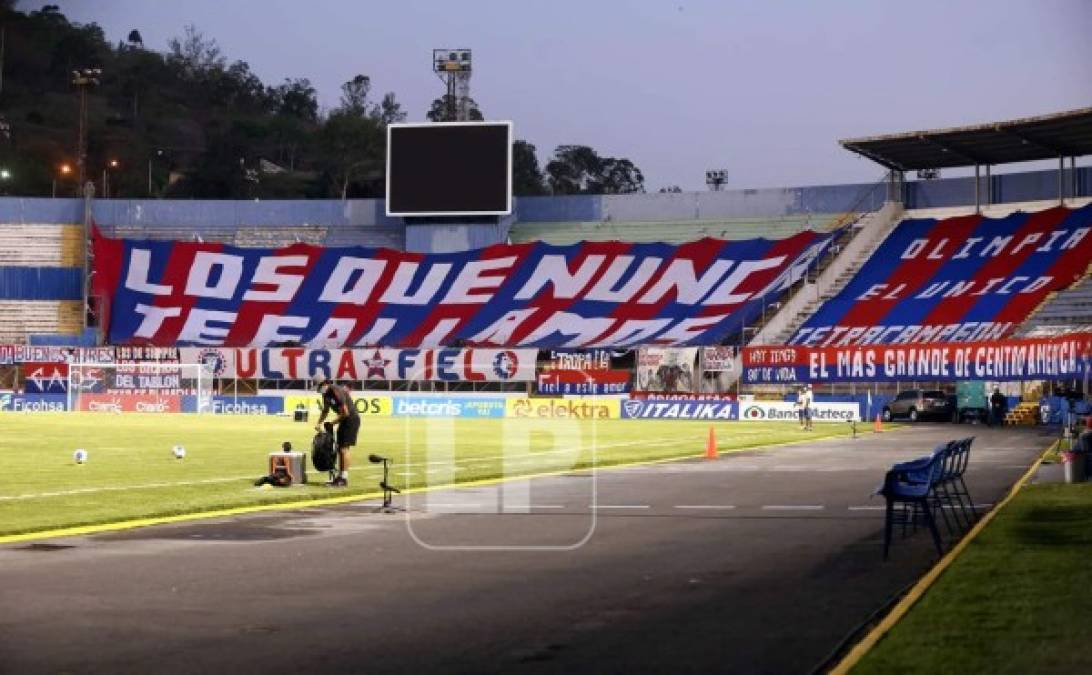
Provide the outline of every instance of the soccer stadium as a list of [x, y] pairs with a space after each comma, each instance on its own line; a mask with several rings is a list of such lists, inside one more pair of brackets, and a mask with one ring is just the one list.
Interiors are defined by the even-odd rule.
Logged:
[[[513, 186], [520, 122], [469, 113], [470, 51], [436, 50], [433, 66], [448, 91], [437, 120], [384, 119], [375, 129], [384, 162], [359, 162], [375, 179], [342, 178], [341, 197], [197, 198], [169, 192], [196, 184], [183, 149], [142, 154], [131, 191], [116, 162], [98, 174], [87, 157], [103, 152], [83, 98], [102, 72], [74, 70], [80, 108], [75, 181], [64, 163], [46, 194], [5, 190], [0, 208], [0, 672], [714, 673], [1088, 672], [1092, 480], [1092, 107], [1057, 110], [1026, 117], [963, 119], [936, 101], [944, 127], [907, 129], [876, 117], [836, 145], [875, 173], [875, 181], [746, 189], [747, 176], [707, 170], [705, 191], [586, 190], [532, 194]], [[15, 63], [35, 21], [57, 24], [55, 5], [24, 14], [5, 5]], [[254, 190], [271, 160], [251, 174], [243, 159], [241, 190]], [[130, 34], [117, 59], [145, 49]]]

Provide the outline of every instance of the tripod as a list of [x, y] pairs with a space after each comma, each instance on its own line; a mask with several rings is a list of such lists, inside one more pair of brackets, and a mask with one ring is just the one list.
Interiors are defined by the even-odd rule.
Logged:
[[390, 485], [389, 480], [389, 468], [392, 461], [388, 458], [372, 454], [368, 458], [371, 463], [382, 463], [383, 467], [383, 477], [379, 485], [383, 492], [383, 500], [382, 509], [386, 511], [393, 510], [392, 504], [393, 494], [401, 494], [400, 490]]

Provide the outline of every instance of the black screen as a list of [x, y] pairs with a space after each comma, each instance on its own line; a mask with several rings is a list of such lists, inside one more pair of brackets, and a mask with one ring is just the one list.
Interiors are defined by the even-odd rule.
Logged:
[[387, 214], [392, 215], [414, 215], [504, 214], [510, 212], [510, 125], [506, 123], [483, 123], [476, 124], [405, 126], [392, 125], [389, 130], [387, 189]]

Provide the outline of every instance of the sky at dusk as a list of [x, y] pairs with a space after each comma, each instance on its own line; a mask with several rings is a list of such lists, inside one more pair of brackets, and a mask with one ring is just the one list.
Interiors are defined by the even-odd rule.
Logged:
[[[376, 93], [394, 91], [413, 120], [420, 120], [443, 86], [430, 69], [433, 47], [470, 47], [475, 59], [471, 91], [488, 119], [513, 119], [517, 136], [535, 144], [543, 164], [558, 143], [587, 144], [606, 155], [630, 157], [644, 172], [649, 192], [667, 185], [703, 190], [705, 169], [728, 169], [729, 189], [877, 180], [883, 169], [840, 148], [839, 138], [986, 122], [1092, 106], [1092, 0], [837, 1], [633, 0], [464, 0], [460, 2], [341, 0], [190, 0], [53, 0], [72, 21], [99, 23], [114, 43], [138, 28], [148, 48], [160, 50], [189, 23], [216, 40], [229, 60], [245, 60], [268, 85], [290, 77], [310, 77], [325, 108], [337, 105], [340, 84], [360, 72], [371, 76]], [[22, 1], [19, 9], [35, 9], [47, 3]]]

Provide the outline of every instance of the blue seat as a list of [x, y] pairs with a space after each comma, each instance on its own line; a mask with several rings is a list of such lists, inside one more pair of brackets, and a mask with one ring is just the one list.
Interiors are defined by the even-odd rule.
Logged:
[[[886, 473], [883, 484], [877, 492], [886, 499], [884, 542], [884, 560], [888, 558], [893, 529], [896, 524], [912, 524], [916, 526], [916, 518], [919, 512], [931, 534], [938, 553], [943, 553], [943, 546], [933, 512], [942, 499], [937, 493], [937, 487], [943, 476], [946, 460], [949, 456], [950, 443], [939, 447], [928, 457], [898, 464]], [[902, 509], [896, 512], [896, 506], [902, 505]]]
[[[970, 449], [975, 437], [968, 437], [955, 442], [957, 446], [955, 460], [949, 472], [945, 476], [945, 484], [956, 501], [964, 518], [968, 520], [968, 525], [979, 517], [977, 513], [963, 477], [969, 462]], [[964, 507], [963, 498], [966, 498], [966, 507]], [[970, 510], [970, 517], [967, 516], [967, 510]]]

